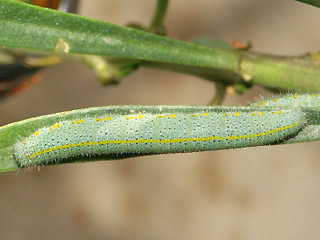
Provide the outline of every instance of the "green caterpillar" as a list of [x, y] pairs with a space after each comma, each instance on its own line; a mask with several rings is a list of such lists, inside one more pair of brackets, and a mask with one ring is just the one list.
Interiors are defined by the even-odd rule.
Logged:
[[82, 117], [77, 116], [39, 129], [30, 136], [14, 145], [13, 151], [17, 164], [21, 167], [27, 167], [48, 164], [58, 161], [68, 161], [75, 158], [98, 156], [121, 155], [137, 156], [142, 155], [204, 151], [265, 145], [284, 140], [300, 132], [306, 123], [307, 112], [303, 108], [308, 107], [320, 108], [320, 97], [316, 95], [288, 95], [283, 97], [254, 103], [247, 107], [217, 107], [195, 106], [124, 106], [102, 107], [75, 111], [83, 111], [88, 113]]

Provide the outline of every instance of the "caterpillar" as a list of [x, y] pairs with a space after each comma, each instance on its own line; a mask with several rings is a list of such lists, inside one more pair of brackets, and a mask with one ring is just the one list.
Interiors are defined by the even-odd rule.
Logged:
[[103, 107], [81, 110], [86, 113], [80, 117], [75, 113], [67, 120], [60, 121], [46, 127], [40, 128], [28, 137], [16, 143], [13, 148], [14, 159], [20, 167], [27, 167], [50, 164], [57, 162], [67, 161], [74, 158], [89, 158], [93, 156], [124, 155], [134, 156], [169, 153], [193, 152], [246, 147], [271, 144], [289, 138], [302, 130], [306, 122], [306, 114], [305, 107], [319, 107], [319, 95], [288, 95], [283, 97], [257, 102], [245, 107], [172, 106], [123, 106]]

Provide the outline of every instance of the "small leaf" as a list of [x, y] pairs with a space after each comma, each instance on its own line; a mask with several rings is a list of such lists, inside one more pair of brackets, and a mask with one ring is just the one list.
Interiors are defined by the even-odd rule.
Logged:
[[316, 7], [320, 7], [320, 1], [318, 0], [295, 0], [297, 1], [305, 3]]

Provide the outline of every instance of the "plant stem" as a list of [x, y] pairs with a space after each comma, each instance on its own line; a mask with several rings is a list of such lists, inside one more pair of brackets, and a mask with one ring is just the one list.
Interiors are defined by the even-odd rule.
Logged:
[[257, 84], [272, 89], [297, 92], [320, 92], [320, 80], [319, 54], [289, 57], [280, 57], [231, 49], [213, 48], [202, 46], [193, 43], [185, 42], [132, 29], [118, 26], [109, 23], [43, 8], [8, 0], [1, 0], [0, 6], [0, 46], [44, 51], [66, 57], [70, 54], [84, 54], [126, 59], [130, 59], [137, 62], [142, 61], [146, 65], [195, 75], [210, 80], [230, 84], [239, 83], [245, 85]]
[[155, 12], [149, 28], [156, 28], [163, 25], [163, 21], [165, 17], [168, 5], [168, 0], [158, 0]]
[[[280, 57], [262, 54], [234, 50], [232, 53], [234, 54], [232, 58], [228, 58], [229, 63], [219, 67], [218, 66], [210, 68], [206, 67], [188, 66], [175, 64], [155, 62], [144, 62], [144, 66], [159, 68], [193, 75], [201, 77], [205, 79], [226, 84], [233, 84], [237, 83], [248, 85], [257, 84], [268, 88], [296, 92], [320, 92], [320, 71], [320, 67], [318, 63], [313, 61], [307, 56]], [[220, 51], [218, 58], [224, 59], [224, 54]], [[229, 54], [231, 51], [224, 51]]]
[[290, 57], [279, 57], [253, 53], [244, 53], [240, 63], [240, 73], [244, 79], [254, 84], [258, 84], [265, 87], [301, 92], [320, 92], [320, 83], [318, 79], [320, 79], [320, 69], [319, 65], [307, 56], [303, 57], [298, 56]]
[[217, 105], [221, 105], [222, 102], [224, 98], [226, 91], [226, 85], [220, 83], [216, 83], [215, 85], [216, 91], [215, 95], [212, 100], [212, 101], [208, 104], [213, 106]]

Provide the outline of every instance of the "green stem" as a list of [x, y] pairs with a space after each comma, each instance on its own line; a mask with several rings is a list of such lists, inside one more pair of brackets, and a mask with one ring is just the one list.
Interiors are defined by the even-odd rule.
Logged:
[[315, 62], [307, 56], [302, 57], [298, 56], [290, 57], [279, 57], [261, 54], [244, 52], [239, 67], [240, 74], [245, 81], [260, 85], [269, 88], [275, 88], [279, 90], [286, 90], [300, 92], [320, 92], [320, 82], [317, 80], [320, 79], [320, 68], [319, 64]]
[[168, 0], [158, 0], [155, 12], [149, 28], [156, 28], [163, 25], [163, 21], [165, 17], [167, 10], [168, 4]]
[[62, 56], [66, 56], [70, 53], [96, 55], [128, 59], [136, 61], [142, 60], [147, 65], [195, 75], [210, 80], [218, 81], [227, 84], [239, 83], [246, 85], [258, 84], [267, 88], [298, 92], [320, 92], [320, 72], [319, 61], [312, 59], [312, 56], [279, 57], [262, 54], [240, 51], [232, 49], [211, 48], [192, 43], [180, 41], [128, 28], [118, 26], [108, 23], [71, 14], [65, 13], [8, 0], [1, 0], [0, 6], [0, 46], [7, 47], [46, 51], [52, 54], [58, 53]]
[[[140, 60], [124, 59], [107, 59], [103, 57], [99, 56], [91, 55], [75, 55], [74, 60], [84, 63], [87, 66], [93, 71], [94, 71], [98, 79], [102, 85], [116, 84], [120, 82], [121, 78], [129, 74], [136, 69], [137, 69], [141, 62]], [[168, 0], [158, 0], [157, 4], [152, 21], [148, 29], [144, 29], [141, 25], [133, 23], [127, 26], [139, 30], [144, 30], [148, 32], [152, 32], [156, 33], [160, 31], [163, 34], [163, 20], [164, 20], [168, 4]]]
[[208, 104], [213, 106], [217, 105], [221, 105], [222, 102], [224, 98], [226, 91], [226, 85], [218, 83], [215, 84], [216, 91], [215, 95], [212, 100], [212, 101]]
[[[320, 92], [320, 82], [317, 80], [320, 79], [320, 67], [318, 63], [314, 61], [308, 56], [278, 57], [264, 54], [244, 52], [233, 50], [233, 58], [229, 58], [229, 64], [224, 65], [224, 68], [217, 66], [208, 67], [188, 66], [176, 64], [153, 62], [143, 62], [145, 66], [169, 70], [194, 75], [209, 80], [226, 84], [241, 84], [251, 86], [249, 85], [256, 84], [268, 88], [296, 92]], [[219, 55], [220, 58], [224, 58], [223, 54]], [[224, 51], [229, 55], [230, 51]]]

